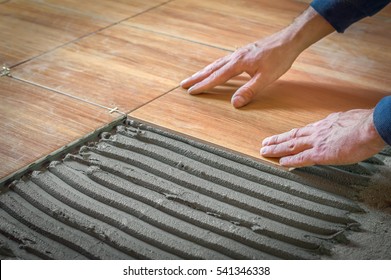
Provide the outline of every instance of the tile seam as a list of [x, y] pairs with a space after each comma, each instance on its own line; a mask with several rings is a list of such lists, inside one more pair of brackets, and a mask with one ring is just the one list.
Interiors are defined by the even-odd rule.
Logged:
[[89, 100], [81, 98], [77, 96], [54, 89], [48, 86], [43, 85], [27, 80], [18, 77], [12, 76], [11, 78], [24, 83], [43, 89], [53, 92], [53, 93], [62, 95], [66, 97], [71, 98], [78, 101], [104, 109], [106, 109], [110, 114], [114, 113], [114, 112], [124, 116], [126, 115], [126, 113], [119, 111], [117, 107], [111, 108]]
[[47, 54], [51, 53], [57, 50], [73, 43], [75, 43], [83, 39], [93, 35], [110, 28], [121, 23], [130, 19], [138, 16], [144, 13], [146, 13], [150, 11], [166, 4], [174, 0], [170, 0], [155, 6], [147, 9], [143, 11], [130, 16], [116, 22], [114, 22], [108, 25], [97, 29], [97, 30], [90, 32], [70, 41], [64, 43], [49, 50], [32, 57], [29, 58], [17, 63], [10, 66], [8, 67], [11, 68], [11, 69], [20, 65], [28, 62], [35, 59]]
[[49, 154], [42, 157], [31, 163], [30, 163], [2, 178], [0, 178], [0, 194], [7, 189], [5, 186], [13, 180], [19, 179], [27, 173], [40, 168], [46, 164], [70, 152], [82, 144], [92, 140], [97, 137], [100, 133], [112, 130], [116, 126], [124, 121], [126, 119], [121, 116], [109, 123], [104, 125], [93, 131], [79, 138], [74, 141], [63, 146]]
[[133, 27], [131, 28], [142, 30], [140, 31], [145, 31], [153, 33], [180, 40], [208, 47], [212, 48], [229, 52], [233, 52], [236, 50], [217, 46], [215, 45], [204, 43], [200, 41], [193, 40], [178, 36], [173, 35], [168, 33], [158, 31], [146, 28], [144, 28], [131, 24], [133, 23], [128, 23], [124, 22], [123, 24], [128, 26], [129, 27]]

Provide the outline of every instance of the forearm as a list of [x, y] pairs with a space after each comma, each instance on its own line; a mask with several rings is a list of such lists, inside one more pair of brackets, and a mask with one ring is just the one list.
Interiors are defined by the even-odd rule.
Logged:
[[295, 52], [297, 56], [307, 48], [336, 30], [319, 14], [310, 6], [287, 27], [280, 32], [282, 42], [286, 43], [291, 45], [291, 50]]

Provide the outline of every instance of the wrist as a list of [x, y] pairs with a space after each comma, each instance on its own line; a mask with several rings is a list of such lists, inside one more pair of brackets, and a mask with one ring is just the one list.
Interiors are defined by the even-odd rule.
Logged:
[[364, 142], [369, 142], [370, 144], [369, 149], [374, 149], [374, 153], [376, 153], [382, 150], [386, 145], [386, 143], [382, 138], [378, 132], [375, 125], [373, 116], [374, 110], [375, 109], [371, 109], [366, 120], [366, 129], [364, 134], [367, 138]]
[[299, 54], [307, 48], [336, 30], [319, 14], [310, 6], [302, 13], [302, 14], [293, 21], [291, 25], [290, 25], [282, 31], [286, 35], [286, 40], [290, 41], [291, 44], [296, 52]]

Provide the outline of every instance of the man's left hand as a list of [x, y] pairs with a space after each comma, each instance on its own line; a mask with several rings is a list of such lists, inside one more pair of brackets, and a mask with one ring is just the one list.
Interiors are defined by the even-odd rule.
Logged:
[[377, 132], [373, 122], [373, 110], [358, 109], [340, 113], [333, 113], [324, 119], [301, 128], [295, 129], [288, 132], [266, 138], [262, 141], [261, 155], [265, 157], [280, 157], [280, 166], [289, 167], [301, 167], [315, 165], [340, 165], [356, 163], [372, 156], [380, 151], [385, 147], [385, 143]]

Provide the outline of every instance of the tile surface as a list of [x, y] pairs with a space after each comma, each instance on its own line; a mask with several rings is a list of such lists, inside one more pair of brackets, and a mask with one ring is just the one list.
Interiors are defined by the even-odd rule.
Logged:
[[[278, 31], [292, 21], [311, 0], [211, 0], [95, 1], [59, 0], [0, 0], [0, 64], [12, 65], [11, 77], [0, 77], [0, 179], [113, 121], [119, 114], [109, 114], [108, 109], [117, 108], [133, 117], [154, 124], [150, 126], [129, 120], [115, 132], [102, 134], [99, 143], [90, 143], [62, 161], [41, 166], [40, 171], [27, 174], [7, 191], [0, 190], [0, 258], [50, 259], [219, 258], [277, 258], [390, 259], [389, 207], [390, 149], [364, 162], [349, 166], [309, 167], [288, 172], [274, 165], [265, 164], [258, 152], [262, 138], [323, 118], [332, 112], [371, 107], [384, 95], [390, 94], [391, 40], [387, 33], [391, 28], [391, 5], [378, 14], [351, 27], [343, 34], [332, 34], [305, 51], [285, 76], [259, 94], [255, 101], [238, 111], [229, 102], [233, 92], [248, 79], [243, 75], [235, 78], [225, 85], [198, 96], [190, 96], [177, 86], [182, 79], [238, 47]], [[353, 244], [336, 244], [340, 238]], [[175, 130], [158, 129], [156, 125]], [[350, 231], [360, 225], [360, 231]], [[389, 211], [376, 211], [373, 207]]]
[[103, 19], [104, 20], [111, 23], [117, 22], [136, 15], [167, 2], [167, 0], [147, 0], [149, 1], [141, 0], [118, 0], [114, 1], [110, 0], [88, 1], [69, 0], [35, 0], [33, 1], [43, 3], [52, 6], [58, 9], [71, 11], [75, 13], [93, 18]]
[[215, 46], [226, 49], [233, 50], [243, 45], [281, 29], [290, 23], [299, 13], [305, 9], [306, 4], [289, 0], [269, 1], [265, 0], [257, 1], [248, 0], [242, 1], [228, 0], [205, 1], [189, 0], [180, 0], [171, 2], [149, 12], [128, 20], [125, 23], [142, 28], [175, 36], [189, 40]]
[[0, 139], [0, 179], [19, 169], [48, 154], [98, 128], [115, 119], [118, 115], [110, 115], [106, 110], [84, 103], [75, 100], [44, 89], [13, 80], [7, 77], [2, 77], [0, 80], [0, 127], [2, 132]]
[[229, 84], [217, 88], [209, 93], [193, 96], [188, 95], [183, 89], [177, 89], [131, 113], [130, 116], [185, 134], [234, 151], [260, 159], [259, 151], [262, 141], [265, 137], [281, 133], [321, 119], [334, 112], [360, 108], [371, 108], [386, 94], [357, 87], [333, 87], [327, 84], [322, 84], [306, 81], [289, 80], [289, 75], [284, 79], [278, 81], [256, 97], [252, 103], [241, 109], [234, 109], [230, 103], [231, 94], [243, 83], [243, 79], [234, 79]]
[[[264, 137], [287, 131], [321, 119], [333, 112], [359, 108], [372, 108], [381, 97], [389, 94], [391, 83], [389, 76], [391, 69], [391, 53], [385, 51], [391, 44], [391, 38], [384, 35], [391, 27], [391, 23], [388, 19], [391, 8], [387, 7], [377, 15], [366, 19], [352, 26], [343, 34], [334, 33], [315, 44], [302, 53], [288, 72], [275, 84], [263, 91], [251, 105], [239, 110], [233, 109], [229, 103], [230, 97], [239, 86], [244, 84], [243, 80], [230, 81], [229, 86], [217, 88], [220, 95], [212, 94], [193, 97], [188, 96], [180, 88], [131, 113], [134, 117], [249, 155], [259, 158], [258, 152], [261, 142]], [[170, 3], [139, 17], [126, 21], [130, 24], [213, 46], [234, 50], [233, 45], [239, 45], [256, 40], [273, 32], [286, 25], [307, 6], [301, 1], [279, 1], [272, 3], [268, 1], [249, 1], [245, 4], [222, 1], [204, 2], [186, 0]], [[168, 18], [162, 24], [154, 25], [152, 18]], [[249, 28], [253, 33], [242, 32], [242, 28]], [[212, 24], [205, 24], [207, 17]], [[222, 36], [216, 35], [219, 28]]]
[[0, 43], [0, 65], [4, 64], [11, 66], [36, 56], [84, 35], [95, 31], [109, 24], [107, 21], [90, 17], [82, 14], [49, 6], [39, 2], [23, 0], [14, 0], [12, 1], [7, 1], [0, 5]]
[[[150, 30], [233, 51], [237, 48], [272, 34], [280, 30], [291, 23], [308, 5], [308, 1], [287, 1], [283, 0], [271, 2], [266, 0], [256, 1], [225, 1], [221, 0], [209, 1], [183, 0], [171, 2], [149, 12], [128, 20], [125, 23], [145, 29]], [[301, 71], [313, 76], [322, 75], [320, 81], [340, 79], [344, 82], [363, 85], [369, 84], [383, 90], [389, 90], [389, 81], [388, 74], [390, 70], [391, 52], [384, 52], [391, 44], [391, 38], [384, 35], [391, 27], [390, 17], [391, 11], [391, 6], [389, 5], [373, 17], [369, 17], [349, 27], [344, 34], [332, 34], [313, 45], [299, 56], [295, 64]], [[335, 73], [343, 73], [342, 76]]]
[[[127, 112], [144, 104], [178, 86], [180, 81], [198, 69], [206, 65], [210, 59], [216, 59], [228, 52], [221, 50], [162, 35], [121, 24], [115, 26], [28, 62], [13, 69], [13, 76], [87, 100], [108, 107], [118, 107], [120, 111]], [[181, 50], [187, 50], [182, 55]]]
[[[55, 0], [33, 1], [15, 0], [2, 3], [0, 11], [1, 15], [0, 34], [5, 38], [13, 39], [0, 41], [1, 62], [11, 65], [27, 59], [32, 59], [11, 69], [12, 75], [18, 79], [27, 81], [38, 86], [76, 97], [75, 104], [82, 107], [87, 102], [108, 108], [116, 108], [125, 113], [135, 110], [133, 116], [257, 158], [260, 142], [264, 137], [291, 129], [319, 119], [334, 111], [371, 107], [383, 96], [389, 93], [391, 86], [388, 75], [391, 71], [391, 53], [383, 51], [391, 45], [391, 39], [383, 34], [391, 25], [388, 19], [391, 11], [388, 7], [375, 16], [364, 20], [348, 29], [344, 34], [332, 34], [308, 49], [299, 57], [291, 69], [279, 82], [262, 92], [252, 104], [240, 110], [233, 109], [229, 103], [230, 95], [245, 81], [241, 78], [231, 81], [228, 85], [214, 90], [215, 94], [208, 94], [195, 97], [189, 96], [181, 89], [174, 90], [181, 80], [237, 47], [273, 33], [288, 24], [308, 5], [308, 1], [205, 1], [186, 0], [168, 1], [118, 1], [114, 3], [107, 1], [59, 1]], [[136, 16], [97, 33], [90, 33], [132, 16]], [[57, 49], [53, 49], [87, 34], [91, 35]], [[59, 107], [63, 96], [56, 94], [52, 98]], [[54, 51], [38, 57], [34, 57], [50, 50]]]

